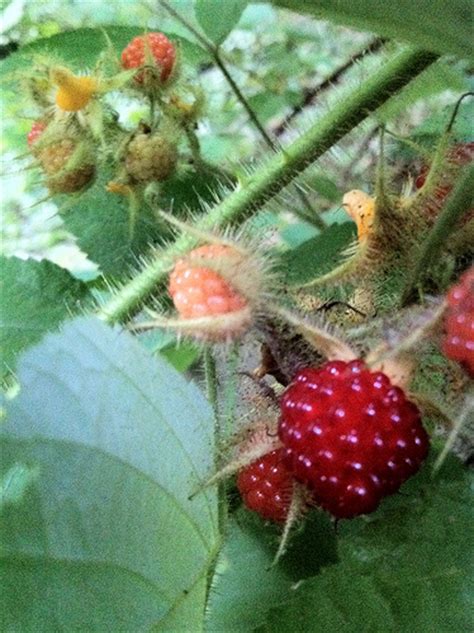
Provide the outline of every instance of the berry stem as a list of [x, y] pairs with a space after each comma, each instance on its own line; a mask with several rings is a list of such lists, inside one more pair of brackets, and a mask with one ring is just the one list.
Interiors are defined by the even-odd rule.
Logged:
[[279, 147], [266, 131], [245, 97], [229, 72], [221, 57], [219, 47], [215, 45], [198, 31], [182, 14], [177, 11], [165, 0], [159, 0], [159, 4], [171, 15], [187, 28], [199, 41], [206, 49], [212, 57], [224, 76], [238, 100], [243, 106], [252, 122], [270, 148], [277, 151]]
[[415, 153], [428, 161], [430, 160], [432, 153], [421, 145], [404, 136], [386, 128], [384, 132], [399, 142], [402, 143], [414, 151]]
[[472, 97], [474, 96], [474, 92], [470, 91], [463, 94], [458, 100], [453, 111], [452, 115], [447, 127], [447, 132], [450, 133], [453, 127], [460, 107], [463, 100], [467, 97]]
[[474, 167], [464, 168], [458, 184], [452, 193], [423, 245], [418, 261], [410, 276], [402, 294], [401, 305], [403, 307], [416, 301], [418, 294], [418, 290], [427, 271], [442, 248], [457, 222], [467, 210], [471, 207], [474, 196]]
[[[206, 349], [203, 354], [203, 360], [205, 376], [207, 398], [213, 409], [216, 422], [216, 430], [218, 430], [220, 425], [219, 422], [218, 403], [217, 376], [215, 359], [211, 350], [210, 349]], [[215, 437], [218, 437], [217, 433]]]
[[[207, 398], [213, 409], [214, 415], [214, 441], [217, 449], [214, 454], [214, 470], [217, 471], [219, 464], [218, 459], [223, 441], [222, 416], [219, 415], [218, 406], [218, 380], [214, 355], [210, 349], [205, 349], [203, 356], [206, 386]], [[218, 520], [219, 534], [223, 534], [225, 530], [228, 508], [225, 482], [221, 480], [218, 484]]]
[[[375, 110], [426, 68], [436, 61], [438, 56], [433, 53], [405, 47], [389, 59], [360, 86], [339, 99], [337, 103], [306, 132], [284, 150], [273, 155], [229, 195], [202, 217], [196, 226], [200, 229], [208, 230], [242, 222], [277, 194], [299, 174]], [[139, 308], [150, 294], [157, 291], [157, 285], [165, 280], [171, 261], [184, 254], [196, 245], [196, 239], [188, 235], [183, 235], [151, 262], [98, 311], [98, 317], [110, 323], [124, 320]]]
[[272, 562], [269, 569], [275, 567], [286, 552], [291, 532], [294, 527], [297, 520], [302, 515], [302, 510], [305, 506], [305, 491], [303, 487], [294, 480], [293, 485], [291, 501], [283, 531], [280, 537], [278, 549]]
[[376, 206], [379, 213], [375, 215], [375, 220], [378, 222], [383, 221], [383, 217], [386, 208], [390, 207], [389, 201], [387, 198], [387, 192], [385, 172], [385, 126], [381, 124], [379, 131], [379, 157], [377, 167], [376, 184], [375, 188]]
[[224, 439], [228, 440], [233, 430], [238, 394], [238, 370], [240, 355], [240, 346], [239, 342], [235, 342], [232, 347], [228, 356], [227, 365], [228, 376], [224, 391], [225, 414], [223, 417], [223, 429]]
[[206, 170], [207, 167], [201, 156], [201, 150], [199, 140], [193, 129], [192, 129], [190, 125], [185, 125], [184, 130], [189, 146], [196, 169], [201, 170]]
[[321, 231], [325, 230], [328, 224], [324, 221], [319, 212], [314, 209], [307, 195], [296, 182], [294, 189], [301, 200], [307, 211], [293, 209], [293, 213], [305, 222], [312, 225]]

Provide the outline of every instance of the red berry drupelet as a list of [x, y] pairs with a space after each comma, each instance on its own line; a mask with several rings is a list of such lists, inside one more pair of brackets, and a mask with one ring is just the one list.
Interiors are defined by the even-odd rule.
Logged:
[[404, 392], [392, 384], [384, 373], [370, 371], [361, 360], [349, 361], [331, 361], [319, 368], [301, 369], [282, 397], [279, 436], [286, 450], [286, 460], [296, 479], [307, 485], [313, 494], [315, 502], [337, 518], [349, 518], [374, 511], [384, 497], [397, 491], [402, 483], [418, 471], [429, 450], [429, 438], [421, 423], [420, 414], [416, 406], [406, 399]]
[[[142, 36], [135, 37], [126, 47], [121, 54], [122, 67], [127, 70], [143, 67], [153, 59], [160, 70], [160, 80], [163, 84], [168, 79], [173, 69], [175, 63], [176, 53], [175, 46], [163, 33], [155, 32]], [[143, 71], [136, 74], [134, 79], [137, 84], [142, 84], [147, 82], [148, 78], [146, 71]]]
[[474, 267], [471, 267], [461, 278], [459, 283], [450, 290], [447, 296], [448, 306], [445, 321], [446, 336], [443, 342], [442, 348], [444, 353], [448, 358], [460, 362], [470, 376], [474, 378]]
[[186, 319], [215, 316], [235, 312], [247, 307], [247, 300], [240, 294], [232, 286], [222, 275], [203, 264], [201, 265], [189, 262], [189, 258], [224, 259], [236, 259], [236, 254], [231, 247], [219, 244], [210, 244], [195, 249], [185, 258], [179, 260], [170, 276], [169, 291], [178, 312], [182, 318]]
[[286, 466], [284, 449], [280, 448], [266, 454], [241, 470], [237, 478], [237, 486], [245, 504], [249, 509], [258, 513], [262, 518], [277, 522], [284, 522], [287, 518], [291, 502], [293, 487], [293, 476]]

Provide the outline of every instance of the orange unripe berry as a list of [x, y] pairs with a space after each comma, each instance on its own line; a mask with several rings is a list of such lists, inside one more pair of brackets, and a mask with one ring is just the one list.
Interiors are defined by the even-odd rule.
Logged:
[[221, 274], [203, 264], [190, 262], [190, 258], [221, 259], [238, 262], [240, 256], [235, 250], [228, 246], [219, 244], [210, 244], [195, 249], [185, 258], [179, 260], [170, 276], [169, 291], [176, 309], [182, 318], [187, 319], [214, 316], [235, 312], [247, 307], [248, 301]]

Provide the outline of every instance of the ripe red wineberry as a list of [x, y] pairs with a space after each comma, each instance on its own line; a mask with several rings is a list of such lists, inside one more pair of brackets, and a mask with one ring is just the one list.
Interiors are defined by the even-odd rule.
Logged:
[[245, 505], [262, 516], [262, 518], [278, 522], [284, 522], [287, 517], [291, 501], [293, 486], [293, 477], [284, 460], [285, 450], [280, 448], [266, 454], [241, 470], [237, 478], [237, 486]]
[[408, 400], [401, 389], [393, 385], [384, 373], [371, 371], [359, 360], [349, 362], [331, 361], [319, 368], [307, 368], [300, 371], [282, 396], [279, 435], [285, 449], [287, 465], [297, 480], [307, 485], [317, 503], [337, 518], [348, 518], [374, 511], [384, 497], [397, 491], [402, 483], [418, 471], [429, 450], [429, 438], [421, 423], [419, 409]]

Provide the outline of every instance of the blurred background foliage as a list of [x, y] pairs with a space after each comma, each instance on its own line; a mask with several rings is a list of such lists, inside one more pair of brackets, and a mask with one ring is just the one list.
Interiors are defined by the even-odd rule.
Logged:
[[[373, 41], [376, 36], [296, 14], [268, 3], [249, 3], [245, 9], [237, 26], [222, 44], [222, 58], [261, 122], [276, 141], [284, 142], [295, 137], [329, 107], [327, 96], [333, 84], [311, 101], [310, 96], [318, 86]], [[94, 265], [83, 255], [66, 229], [36, 170], [28, 168], [26, 136], [34, 116], [27, 105], [7, 92], [2, 101], [1, 141], [3, 158], [1, 168], [2, 210], [1, 248], [3, 254], [24, 257], [47, 258], [79, 275], [94, 272]], [[152, 1], [106, 0], [1, 0], [2, 19], [1, 54], [6, 59], [13, 50], [36, 40], [82, 27], [133, 26], [147, 30], [161, 30], [194, 41], [193, 34]], [[197, 76], [206, 93], [206, 110], [197, 130], [206, 159], [238, 173], [246, 164], [254, 165], [268, 149], [218, 68], [202, 58], [187, 70], [191, 76]], [[352, 188], [371, 190], [378, 147], [376, 132], [377, 122], [372, 119], [357, 128], [341, 143], [304, 174], [301, 182], [308, 187], [310, 201], [328, 223], [348, 220], [339, 204], [343, 193]], [[459, 93], [468, 87], [466, 63], [449, 62], [435, 65], [402, 101], [389, 103], [379, 114], [396, 134], [409, 135], [422, 123], [423, 140], [431, 145], [447, 120], [442, 108], [453, 103]], [[318, 234], [318, 228], [312, 223], [301, 221], [301, 201], [294, 195], [287, 202], [261, 212], [255, 221], [284, 247], [293, 247]], [[393, 141], [389, 148], [395, 181], [400, 189], [417, 170], [419, 159], [402, 144]], [[370, 70], [370, 60], [362, 66], [356, 63], [335, 78], [334, 85], [361, 82]], [[113, 103], [132, 127], [138, 121], [141, 113], [137, 105], [124, 100]], [[192, 0], [175, 0], [172, 5], [196, 25]], [[464, 112], [458, 124], [460, 136], [469, 135], [469, 116]]]

